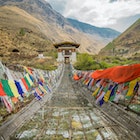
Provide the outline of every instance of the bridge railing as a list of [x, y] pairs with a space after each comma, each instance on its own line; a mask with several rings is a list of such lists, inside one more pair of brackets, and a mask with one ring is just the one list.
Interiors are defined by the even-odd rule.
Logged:
[[[126, 83], [122, 83], [120, 87], [119, 84], [114, 82], [109, 79], [100, 79], [94, 80], [91, 76], [94, 71], [83, 71], [75, 70], [72, 66], [73, 81], [77, 90], [80, 90], [83, 95], [95, 106], [110, 118], [121, 126], [133, 133], [137, 138], [140, 137], [140, 119], [139, 121], [140, 115], [140, 89], [140, 85], [139, 87], [140, 82], [138, 79], [134, 86], [133, 84], [133, 86], [133, 90], [131, 90], [131, 95], [133, 92], [133, 96], [127, 97], [127, 94], [129, 90], [129, 88], [132, 89], [132, 87], [130, 86], [129, 85], [131, 81]], [[116, 90], [111, 90], [110, 85], [112, 85], [115, 87], [117, 87]], [[111, 97], [111, 92], [113, 95], [112, 99]], [[121, 88], [122, 86], [123, 84], [123, 88]]]
[[11, 69], [0, 63], [0, 89], [0, 110], [1, 122], [6, 119], [4, 118], [12, 113], [15, 113], [30, 102], [35, 98], [37, 100], [42, 100], [46, 93], [51, 95], [51, 94], [58, 86], [61, 80], [63, 74], [64, 68], [64, 64], [60, 64], [56, 70], [49, 71], [26, 67], [27, 66], [22, 66], [18, 65], [14, 66], [13, 65], [9, 66], [13, 69]]

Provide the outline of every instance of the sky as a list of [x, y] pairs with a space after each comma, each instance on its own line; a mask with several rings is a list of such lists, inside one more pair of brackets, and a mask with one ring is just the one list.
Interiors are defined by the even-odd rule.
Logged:
[[54, 9], [65, 17], [74, 19], [90, 24], [94, 26], [101, 27], [106, 27], [114, 29], [121, 32], [125, 31], [128, 27], [134, 23], [139, 17], [140, 19], [140, 0], [45, 0], [50, 3], [53, 8]]

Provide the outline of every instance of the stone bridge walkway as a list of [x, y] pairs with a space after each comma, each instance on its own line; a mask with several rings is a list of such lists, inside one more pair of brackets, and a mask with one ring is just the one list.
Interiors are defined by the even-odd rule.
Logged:
[[10, 139], [13, 140], [17, 139], [26, 140], [127, 140], [137, 140], [137, 138], [130, 132], [116, 123], [109, 117], [107, 116], [97, 108], [88, 100], [84, 97], [83, 96], [84, 91], [81, 86], [81, 90], [77, 90], [75, 83], [71, 81], [69, 76], [70, 70], [69, 65], [66, 65], [65, 68], [64, 74], [62, 78], [62, 80], [58, 88], [49, 99], [48, 102], [46, 97], [47, 102], [41, 106], [41, 108], [27, 121], [18, 129], [12, 135]]

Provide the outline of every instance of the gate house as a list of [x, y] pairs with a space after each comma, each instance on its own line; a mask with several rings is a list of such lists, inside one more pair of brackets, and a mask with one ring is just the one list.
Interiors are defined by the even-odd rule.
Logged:
[[58, 51], [58, 56], [57, 61], [59, 62], [72, 63], [76, 62], [76, 49], [81, 45], [79, 44], [78, 44], [70, 42], [62, 42], [64, 43], [54, 44], [55, 47]]

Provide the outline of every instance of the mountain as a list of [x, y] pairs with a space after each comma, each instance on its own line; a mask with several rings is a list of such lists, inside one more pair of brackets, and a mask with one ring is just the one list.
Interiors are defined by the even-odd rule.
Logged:
[[48, 22], [52, 23], [56, 23], [60, 25], [63, 25], [66, 21], [66, 19], [60, 14], [54, 10], [53, 9], [49, 3], [44, 0], [1, 0], [0, 5], [2, 6], [7, 5], [11, 6], [15, 6], [19, 7], [19, 8], [24, 10], [30, 14], [41, 20], [46, 20]]
[[67, 18], [67, 19], [72, 26], [80, 31], [85, 32], [83, 33], [87, 33], [93, 35], [99, 36], [104, 38], [111, 39], [111, 40], [115, 38], [120, 35], [120, 32], [114, 30], [109, 28], [101, 28], [93, 26], [89, 24], [84, 23], [73, 19]]
[[140, 56], [140, 19], [137, 20], [137, 21], [124, 32], [118, 37], [115, 39], [102, 49], [101, 50], [99, 53], [99, 55], [111, 55], [127, 57], [133, 57]]
[[31, 64], [35, 63], [34, 59], [38, 56], [38, 51], [42, 51], [45, 56], [51, 55], [55, 56], [53, 52], [57, 52], [53, 46], [54, 43], [58, 43], [64, 41], [70, 41], [75, 42], [80, 44], [78, 51], [84, 53], [86, 52], [92, 54], [97, 54], [100, 49], [104, 47], [108, 39], [100, 36], [100, 34], [97, 38], [97, 33], [93, 34], [85, 33], [72, 26], [70, 22], [60, 14], [53, 9], [49, 3], [44, 0], [0, 0], [0, 36], [1, 34], [0, 43], [0, 58], [6, 62], [15, 63], [21, 61], [21, 63], [25, 62], [25, 58], [28, 60], [32, 58], [32, 61], [27, 61]]

